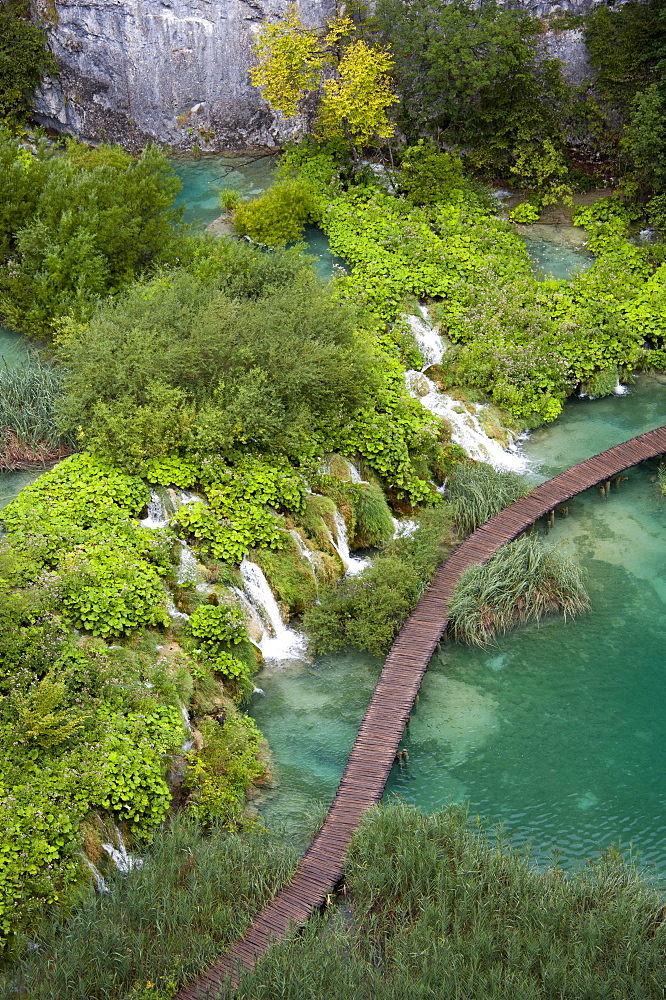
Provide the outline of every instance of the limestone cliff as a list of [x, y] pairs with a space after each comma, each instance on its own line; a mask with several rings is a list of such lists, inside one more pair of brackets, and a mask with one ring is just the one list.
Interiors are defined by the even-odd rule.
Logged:
[[[44, 86], [36, 102], [36, 117], [41, 123], [94, 140], [104, 139], [137, 147], [152, 139], [175, 148], [212, 150], [253, 146], [273, 147], [288, 137], [293, 126], [275, 117], [249, 80], [252, 35], [264, 20], [277, 20], [284, 13], [288, 0], [33, 0], [33, 13], [47, 27], [52, 48], [61, 68], [59, 79]], [[581, 32], [549, 30], [542, 41], [546, 52], [562, 59], [571, 82], [579, 83], [589, 71]], [[542, 19], [565, 13], [580, 13], [600, 0], [515, 0], [509, 5], [523, 7]], [[335, 0], [300, 0], [299, 8], [305, 24], [320, 24], [334, 12]]]
[[[94, 140], [105, 139], [139, 147], [150, 139], [184, 150], [197, 145], [204, 150], [276, 145], [289, 134], [290, 126], [276, 119], [248, 78], [252, 36], [263, 20], [277, 20], [287, 7], [287, 0], [33, 0], [33, 13], [48, 29], [50, 44], [60, 66], [59, 79], [44, 86], [36, 101], [37, 121]], [[304, 22], [317, 25], [333, 13], [335, 0], [303, 0], [300, 7]]]

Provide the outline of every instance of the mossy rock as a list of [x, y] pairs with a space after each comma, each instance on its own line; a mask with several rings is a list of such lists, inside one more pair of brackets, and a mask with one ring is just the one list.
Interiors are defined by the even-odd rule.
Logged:
[[613, 366], [599, 370], [586, 382], [582, 384], [582, 390], [590, 396], [595, 397], [611, 396], [614, 392], [619, 380], [619, 372], [617, 367]]
[[379, 546], [391, 538], [394, 530], [393, 518], [384, 494], [378, 486], [368, 483], [355, 483], [354, 510], [355, 527], [352, 542], [352, 548], [365, 548]]
[[329, 531], [335, 538], [335, 516], [336, 506], [330, 498], [317, 494], [308, 494], [305, 498], [302, 512], [294, 520], [294, 524], [298, 527], [302, 528], [305, 535], [314, 544], [316, 549], [335, 555], [335, 550], [328, 533]]
[[252, 558], [262, 570], [276, 598], [288, 608], [291, 614], [300, 614], [317, 598], [317, 586], [312, 566], [304, 559], [294, 538], [287, 533], [284, 546], [281, 550], [258, 549], [253, 551]]

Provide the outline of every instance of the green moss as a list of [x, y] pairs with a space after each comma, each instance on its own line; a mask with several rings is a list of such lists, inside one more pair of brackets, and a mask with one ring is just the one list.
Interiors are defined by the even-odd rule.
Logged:
[[252, 558], [263, 571], [276, 598], [288, 607], [291, 614], [300, 613], [316, 598], [317, 587], [312, 567], [304, 559], [293, 536], [287, 534], [284, 547], [279, 550], [258, 549], [253, 551]]
[[380, 487], [369, 483], [359, 483], [354, 485], [352, 501], [355, 520], [355, 526], [353, 538], [353, 547], [361, 548], [381, 545], [392, 537], [394, 528], [392, 516], [383, 492]]

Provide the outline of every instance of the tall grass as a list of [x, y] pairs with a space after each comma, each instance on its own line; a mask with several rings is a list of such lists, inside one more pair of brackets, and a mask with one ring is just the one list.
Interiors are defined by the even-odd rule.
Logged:
[[61, 373], [55, 366], [43, 363], [38, 357], [34, 357], [14, 368], [0, 367], [0, 469], [14, 469], [26, 464], [63, 456], [71, 451], [71, 442], [60, 434], [56, 426], [55, 415], [56, 401], [61, 391]]
[[38, 940], [39, 950], [26, 952], [20, 960], [0, 974], [0, 998], [28, 997], [32, 1000], [105, 1000], [142, 996], [148, 982], [147, 995], [155, 998], [172, 995], [176, 985], [205, 967], [244, 930], [252, 915], [270, 898], [289, 875], [295, 862], [294, 852], [270, 834], [250, 830], [236, 835], [215, 827], [205, 835], [197, 825], [180, 817], [157, 835], [141, 866], [124, 875], [114, 873], [107, 878], [109, 893], [94, 897], [91, 890], [88, 901], [67, 921], [60, 918], [45, 926]]
[[466, 536], [487, 520], [498, 513], [506, 506], [521, 498], [529, 492], [530, 487], [526, 480], [518, 474], [508, 471], [497, 471], [485, 463], [472, 464], [460, 462], [449, 482], [447, 498], [450, 502], [456, 524]]
[[503, 633], [517, 622], [537, 621], [547, 614], [560, 611], [566, 616], [578, 615], [589, 607], [589, 600], [582, 581], [581, 571], [571, 559], [545, 547], [537, 535], [524, 535], [518, 539], [504, 546], [484, 565], [473, 565], [463, 572], [450, 599], [449, 608], [449, 632], [456, 641], [485, 646], [496, 633]]
[[661, 898], [613, 851], [571, 877], [556, 868], [538, 872], [528, 857], [501, 842], [493, 844], [455, 807], [431, 816], [403, 804], [373, 809], [354, 838], [346, 866], [346, 893], [344, 909], [333, 908], [309, 924], [303, 934], [270, 951], [254, 972], [243, 977], [238, 996], [246, 1000], [469, 1000], [662, 1000], [666, 987], [665, 934]]

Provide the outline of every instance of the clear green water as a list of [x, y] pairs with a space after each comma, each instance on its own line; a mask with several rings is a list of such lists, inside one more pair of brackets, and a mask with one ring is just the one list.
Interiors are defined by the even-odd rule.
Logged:
[[[28, 353], [28, 341], [21, 335], [0, 327], [0, 364], [11, 368], [18, 364], [26, 358]], [[12, 473], [0, 472], [0, 509], [18, 494], [23, 487], [36, 478], [39, 472], [20, 472]]]
[[[536, 627], [516, 629], [487, 651], [451, 645], [443, 647], [431, 662], [404, 744], [410, 760], [394, 768], [387, 791], [428, 810], [459, 799], [490, 823], [503, 822], [517, 844], [532, 840], [536, 854], [545, 861], [557, 847], [562, 865], [573, 867], [611, 843], [634, 844], [644, 862], [666, 876], [666, 680], [663, 619], [666, 591], [663, 569], [666, 550], [666, 502], [658, 498], [652, 466], [631, 470], [628, 481], [605, 500], [594, 490], [571, 502], [569, 518], [558, 519], [547, 540], [575, 554], [587, 574], [592, 612], [571, 623], [556, 618]], [[252, 711], [272, 746], [279, 786], [264, 805], [268, 817], [284, 819], [292, 830], [317, 800], [330, 803], [380, 663], [350, 654], [322, 660], [305, 668], [260, 675], [257, 682], [266, 693], [253, 699]], [[629, 396], [596, 401], [571, 401], [558, 422], [535, 433], [525, 447], [541, 479], [632, 435], [661, 424], [666, 418], [666, 384], [644, 377]]]
[[581, 247], [571, 245], [564, 241], [533, 236], [522, 235], [537, 277], [553, 277], [559, 279], [569, 279], [575, 274], [590, 268], [594, 262], [594, 256], [588, 251]]
[[[222, 211], [219, 200], [219, 190], [225, 186], [239, 191], [245, 197], [257, 196], [272, 183], [277, 162], [277, 156], [265, 156], [257, 158], [237, 154], [225, 156], [214, 155], [197, 157], [174, 157], [171, 162], [183, 186], [175, 204], [185, 206], [184, 219], [190, 225], [205, 227], [219, 217]], [[307, 226], [304, 236], [307, 252], [315, 258], [315, 270], [323, 280], [329, 280], [337, 267], [345, 270], [344, 261], [331, 253], [327, 237], [321, 230], [313, 226]]]

